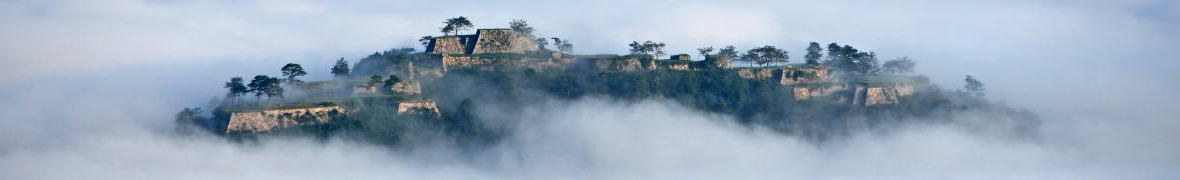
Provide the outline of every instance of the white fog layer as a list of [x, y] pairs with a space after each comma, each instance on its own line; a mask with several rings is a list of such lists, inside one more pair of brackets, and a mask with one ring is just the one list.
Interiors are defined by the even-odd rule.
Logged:
[[[306, 1], [16, 1], [0, 2], [0, 179], [637, 179], [1180, 179], [1180, 91], [1180, 3], [1164, 0], [1100, 1], [984, 1], [753, 1], [731, 2], [674, 1], [581, 1], [577, 2], [519, 1], [517, 5], [479, 1], [434, 2]], [[559, 36], [575, 42], [577, 54], [624, 53], [627, 42], [651, 39], [668, 43], [668, 52], [691, 54], [696, 47], [734, 45], [744, 48], [779, 43], [799, 62], [806, 42], [837, 42], [872, 49], [886, 57], [909, 56], [921, 63], [916, 70], [947, 90], [960, 87], [964, 74], [985, 80], [991, 99], [1036, 112], [1042, 119], [1036, 138], [1016, 139], [972, 130], [961, 124], [907, 126], [885, 132], [869, 131], [821, 144], [754, 126], [739, 125], [731, 115], [702, 112], [665, 98], [623, 102], [596, 97], [573, 100], [545, 100], [513, 116], [511, 135], [477, 152], [465, 152], [446, 145], [399, 149], [338, 139], [321, 142], [306, 138], [264, 138], [256, 143], [237, 143], [209, 134], [178, 136], [173, 131], [176, 112], [185, 107], [208, 107], [210, 97], [225, 95], [222, 83], [230, 77], [277, 72], [279, 66], [292, 61], [307, 66], [310, 80], [328, 80], [328, 67], [337, 58], [356, 59], [388, 48], [419, 47], [417, 37], [435, 35], [442, 19], [454, 16], [470, 16], [478, 28], [504, 27], [513, 18], [526, 18], [545, 36]], [[484, 116], [510, 116], [493, 112], [479, 112]], [[467, 3], [459, 8], [433, 7]]]

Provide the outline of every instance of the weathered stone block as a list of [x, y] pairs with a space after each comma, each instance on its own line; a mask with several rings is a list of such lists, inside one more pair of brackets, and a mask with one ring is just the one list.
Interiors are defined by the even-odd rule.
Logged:
[[305, 108], [277, 109], [248, 112], [232, 112], [230, 118], [226, 131], [227, 133], [234, 132], [263, 132], [278, 128], [319, 124], [328, 122], [346, 116], [346, 109], [342, 106], [329, 106], [325, 107]]

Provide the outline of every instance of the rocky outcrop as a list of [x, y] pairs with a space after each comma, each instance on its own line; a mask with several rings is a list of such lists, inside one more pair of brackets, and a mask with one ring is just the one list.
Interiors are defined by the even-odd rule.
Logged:
[[247, 112], [235, 112], [231, 113], [229, 122], [226, 131], [227, 133], [236, 132], [264, 132], [279, 128], [326, 123], [346, 116], [346, 109], [342, 106], [325, 106], [327, 107], [277, 109]]
[[429, 112], [433, 112], [436, 114], [441, 114], [434, 101], [403, 101], [399, 102], [396, 102], [395, 105], [397, 108], [397, 114], [405, 114], [409, 113], [422, 112], [424, 111]]

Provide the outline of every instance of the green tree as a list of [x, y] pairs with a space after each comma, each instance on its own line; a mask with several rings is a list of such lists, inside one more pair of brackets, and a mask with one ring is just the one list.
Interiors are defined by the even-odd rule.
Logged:
[[384, 82], [383, 77], [384, 76], [378, 75], [372, 75], [367, 83], [368, 86], [375, 86]]
[[264, 82], [266, 82], [264, 94], [268, 97], [268, 103], [269, 103], [272, 97], [277, 97], [284, 98], [283, 93], [284, 95], [284, 90], [281, 86], [280, 84], [280, 80], [276, 77], [270, 77]]
[[248, 92], [253, 92], [257, 99], [257, 101], [261, 101], [261, 96], [266, 95], [266, 94], [270, 87], [269, 80], [273, 78], [265, 75], [256, 75], [251, 82], [246, 85], [249, 89]]
[[281, 69], [282, 74], [286, 77], [288, 84], [302, 82], [296, 78], [299, 76], [303, 76], [307, 74], [302, 67], [298, 64], [293, 63], [289, 63], [284, 66]]
[[526, 21], [522, 19], [517, 19], [510, 22], [510, 26], [518, 36], [531, 36], [535, 29], [527, 24], [527, 21]]
[[336, 61], [335, 65], [331, 68], [331, 73], [337, 77], [349, 76], [350, 72], [349, 63], [342, 58], [341, 58]]
[[738, 58], [738, 52], [734, 46], [730, 45], [722, 48], [718, 51], [717, 55], [733, 59], [734, 58]]
[[239, 97], [244, 95], [249, 92], [249, 89], [243, 84], [244, 82], [242, 77], [233, 77], [229, 82], [224, 83], [224, 88], [227, 88], [228, 90], [226, 97], [230, 99], [231, 102], [236, 104]]
[[395, 75], [389, 75], [388, 78], [383, 81], [383, 87], [388, 88], [389, 88], [398, 83], [403, 81], [397, 76]]
[[895, 59], [884, 62], [882, 66], [884, 72], [892, 74], [900, 74], [913, 72], [914, 67], [916, 66], [916, 62], [912, 61], [909, 57], [901, 57], [896, 59]]
[[788, 52], [784, 50], [776, 48], [777, 47], [767, 45], [767, 46], [760, 47], [748, 50], [746, 54], [742, 56], [743, 61], [753, 62], [756, 64], [763, 66], [773, 63], [786, 63], [789, 59]]
[[560, 52], [567, 53], [572, 53], [573, 51], [573, 45], [568, 42], [570, 41], [566, 40], [563, 40], [559, 38], [553, 37], [555, 38], [550, 38], [554, 40], [554, 45]]
[[971, 75], [967, 75], [965, 79], [965, 81], [964, 90], [971, 95], [978, 97], [981, 97], [985, 95], [986, 90], [983, 83], [972, 76]]
[[175, 116], [175, 122], [176, 126], [175, 131], [180, 134], [185, 135], [193, 134], [195, 129], [194, 126], [207, 120], [206, 118], [199, 116], [203, 111], [199, 108], [185, 108]]
[[824, 63], [832, 66], [835, 70], [846, 73], [865, 74], [874, 73], [878, 71], [877, 55], [873, 52], [863, 52], [849, 45], [845, 45], [841, 47], [832, 42], [829, 46], [829, 60]]
[[823, 63], [826, 64], [831, 65], [834, 63], [836, 63], [840, 56], [839, 56], [842, 50], [841, 46], [839, 44], [835, 43], [831, 43], [827, 45], [827, 55], [828, 59]]
[[465, 17], [462, 16], [448, 19], [444, 22], [445, 26], [440, 30], [446, 35], [453, 32], [457, 35], [462, 31], [469, 29], [473, 27], [473, 24]]
[[538, 46], [538, 49], [544, 50], [548, 50], [547, 46], [549, 45], [548, 39], [544, 38], [538, 38], [535, 40]]
[[817, 42], [810, 42], [808, 48], [805, 50], [807, 50], [807, 54], [805, 56], [805, 60], [806, 64], [815, 65], [819, 64], [819, 60], [821, 59], [823, 55], [821, 53], [823, 50]]
[[635, 41], [628, 45], [632, 48], [630, 49], [631, 54], [642, 54], [651, 55], [655, 58], [658, 58], [664, 55], [663, 49], [667, 44], [660, 42], [654, 42], [649, 40], [642, 43]]
[[709, 47], [697, 48], [698, 52], [700, 53], [702, 57], [706, 57], [706, 58], [715, 50], [714, 47], [710, 46]]
[[423, 36], [418, 40], [420, 43], [424, 48], [424, 50], [427, 49], [429, 49], [429, 46], [430, 42], [435, 38], [432, 36], [427, 35], [429, 36]]

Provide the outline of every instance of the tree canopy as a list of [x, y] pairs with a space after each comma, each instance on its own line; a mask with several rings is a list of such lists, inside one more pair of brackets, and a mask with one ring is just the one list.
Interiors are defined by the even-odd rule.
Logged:
[[342, 58], [341, 58], [336, 61], [335, 65], [331, 68], [331, 73], [336, 76], [339, 77], [344, 76], [348, 76], [350, 73], [349, 63]]
[[806, 49], [807, 53], [805, 56], [805, 63], [812, 65], [816, 65], [820, 63], [820, 59], [821, 59], [823, 55], [821, 53], [823, 50], [817, 42], [810, 42], [808, 48]]
[[656, 58], [665, 55], [663, 49], [667, 44], [660, 42], [654, 42], [649, 40], [642, 43], [635, 41], [628, 45], [632, 48], [630, 50], [631, 54], [642, 54], [651, 55]]
[[446, 35], [453, 32], [456, 36], [461, 31], [469, 29], [473, 27], [473, 24], [465, 17], [462, 16], [448, 19], [444, 22], [445, 26], [440, 29]]
[[965, 81], [964, 90], [968, 93], [975, 96], [980, 97], [984, 96], [986, 90], [983, 83], [972, 76], [968, 74], [965, 78]]
[[301, 66], [301, 65], [293, 63], [288, 63], [281, 68], [281, 73], [282, 71], [283, 76], [285, 76], [288, 83], [297, 83], [302, 82], [296, 78], [298, 78], [298, 76], [303, 76], [307, 74]]
[[708, 57], [715, 49], [714, 47], [710, 46], [708, 47], [699, 48], [697, 49], [699, 53], [699, 55], [700, 53], [702, 57]]
[[249, 92], [254, 92], [255, 97], [260, 97], [264, 95], [268, 97], [268, 103], [270, 98], [276, 96], [282, 97], [284, 91], [280, 85], [280, 80], [277, 78], [264, 75], [256, 75], [252, 81], [246, 86], [250, 88]]
[[526, 21], [522, 19], [517, 19], [510, 22], [510, 26], [518, 36], [531, 36], [535, 29], [527, 24], [527, 21]]
[[916, 66], [916, 62], [907, 57], [902, 57], [887, 61], [881, 66], [884, 72], [892, 74], [901, 74], [913, 72], [914, 67]]
[[242, 77], [233, 77], [230, 81], [225, 83], [224, 87], [228, 89], [228, 92], [226, 96], [228, 98], [233, 102], [236, 102], [237, 98], [249, 92], [249, 88], [244, 85], [244, 81]]
[[788, 52], [769, 45], [764, 46], [748, 50], [742, 57], [741, 60], [754, 63], [760, 65], [764, 66], [768, 64], [775, 63], [787, 63], [789, 59]]
[[727, 46], [720, 49], [716, 55], [721, 56], [728, 58], [738, 58], [738, 53], [735, 47], [731, 45], [729, 46]]
[[572, 53], [573, 51], [573, 45], [567, 40], [563, 40], [559, 38], [553, 37], [555, 38], [550, 38], [554, 41], [554, 45], [560, 52], [567, 53]]
[[428, 49], [430, 43], [434, 38], [435, 37], [427, 35], [429, 36], [423, 36], [418, 40], [420, 43], [424, 48], [424, 49]]

